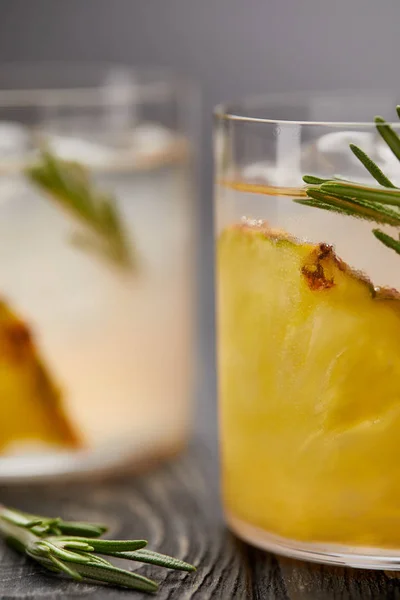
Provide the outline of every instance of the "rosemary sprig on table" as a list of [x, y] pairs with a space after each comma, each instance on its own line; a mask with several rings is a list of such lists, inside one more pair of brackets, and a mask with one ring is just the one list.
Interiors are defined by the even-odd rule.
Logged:
[[0, 505], [0, 533], [11, 547], [31, 558], [50, 571], [66, 574], [77, 581], [91, 582], [95, 581], [120, 587], [124, 587], [149, 592], [156, 592], [159, 586], [155, 581], [133, 572], [116, 567], [102, 556], [113, 557], [151, 564], [172, 569], [186, 571], [195, 571], [195, 567], [181, 560], [151, 551], [145, 548], [148, 543], [144, 540], [114, 540], [98, 539], [108, 529], [102, 525], [80, 522], [70, 522], [57, 518], [51, 518], [28, 514]]
[[47, 150], [42, 152], [39, 162], [26, 169], [27, 176], [40, 190], [44, 192], [60, 206], [69, 212], [69, 214], [79, 221], [83, 228], [81, 233], [76, 233], [73, 238], [74, 243], [84, 249], [92, 251], [116, 265], [125, 269], [130, 269], [136, 265], [135, 257], [126, 235], [122, 221], [114, 198], [107, 194], [97, 190], [90, 179], [87, 169], [75, 162], [61, 160]]
[[[296, 202], [306, 206], [315, 207], [345, 215], [362, 218], [380, 224], [400, 227], [400, 188], [395, 186], [374, 161], [360, 148], [351, 143], [349, 148], [381, 187], [364, 185], [339, 178], [324, 179], [310, 175], [303, 176], [303, 180], [308, 186], [305, 190], [308, 197], [294, 200]], [[400, 161], [400, 138], [394, 129], [381, 117], [377, 116], [375, 122], [377, 130], [396, 158]], [[400, 240], [393, 237], [375, 227], [372, 232], [378, 240], [388, 247], [400, 254]], [[400, 104], [396, 109], [400, 119]]]

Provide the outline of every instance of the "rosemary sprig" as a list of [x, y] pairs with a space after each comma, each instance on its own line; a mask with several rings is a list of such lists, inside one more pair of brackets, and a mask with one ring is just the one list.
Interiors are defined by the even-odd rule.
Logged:
[[47, 150], [42, 152], [39, 162], [26, 169], [27, 176], [40, 190], [44, 192], [60, 206], [66, 210], [83, 225], [84, 229], [82, 233], [74, 235], [73, 242], [81, 248], [91, 251], [124, 269], [130, 269], [135, 266], [137, 262], [132, 248], [128, 242], [127, 236], [114, 198], [107, 194], [97, 190], [90, 179], [87, 169], [77, 163], [59, 159]]
[[65, 521], [59, 518], [49, 518], [20, 512], [0, 505], [0, 533], [11, 547], [31, 558], [50, 571], [67, 575], [77, 581], [94, 581], [147, 592], [157, 592], [158, 584], [153, 580], [133, 572], [117, 567], [101, 556], [113, 557], [151, 564], [167, 568], [191, 572], [195, 571], [195, 567], [183, 561], [146, 549], [147, 542], [143, 540], [108, 540], [99, 538], [107, 530], [106, 526], [89, 523]]
[[[318, 208], [349, 216], [358, 217], [377, 223], [400, 227], [400, 189], [386, 176], [375, 162], [360, 148], [352, 143], [349, 148], [381, 187], [365, 185], [335, 177], [330, 179], [325, 179], [311, 175], [304, 175], [303, 180], [307, 185], [306, 190], [307, 198], [295, 199], [295, 202], [306, 206]], [[396, 157], [400, 162], [400, 138], [394, 129], [381, 117], [374, 117], [377, 131]], [[374, 236], [385, 245], [400, 254], [400, 241], [387, 234], [379, 229], [372, 229]], [[395, 108], [400, 119], [400, 105]]]
[[394, 250], [399, 254], [400, 254], [400, 241], [395, 239], [387, 234], [378, 229], [373, 229], [373, 233], [378, 240], [379, 240], [385, 245], [390, 248]]

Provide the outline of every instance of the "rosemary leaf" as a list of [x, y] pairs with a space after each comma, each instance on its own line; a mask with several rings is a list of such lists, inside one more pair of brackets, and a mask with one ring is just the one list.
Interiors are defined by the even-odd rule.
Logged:
[[321, 201], [317, 201], [310, 199], [294, 199], [294, 203], [295, 202], [304, 206], [318, 208], [329, 211], [350, 216], [354, 216], [353, 212], [344, 210], [345, 209], [334, 206]]
[[107, 527], [99, 524], [79, 522], [69, 521], [65, 521], [60, 518], [49, 518], [38, 515], [34, 515], [13, 509], [2, 508], [0, 515], [2, 519], [22, 527], [30, 527], [36, 535], [38, 535], [37, 528], [40, 527], [46, 532], [52, 533], [55, 526], [66, 536], [70, 536], [99, 537], [107, 531]]
[[61, 532], [56, 525], [50, 523], [44, 522], [43, 523], [39, 525], [35, 525], [30, 528], [30, 531], [36, 535], [42, 537], [48, 535], [59, 535]]
[[375, 119], [376, 127], [379, 133], [383, 139], [392, 151], [396, 158], [400, 160], [400, 138], [391, 126], [381, 117], [377, 116]]
[[95, 552], [102, 554], [109, 554], [110, 552], [129, 551], [133, 551], [144, 547], [148, 544], [146, 540], [104, 540], [79, 537], [73, 538], [61, 536], [56, 539], [61, 543], [75, 541], [89, 544], [93, 547]]
[[315, 207], [340, 213], [347, 214], [355, 214], [351, 210], [344, 206], [342, 201], [340, 207], [338, 200], [333, 196], [331, 196], [322, 192], [316, 188], [308, 188], [306, 191], [308, 198], [303, 198], [295, 199], [295, 202], [306, 206]]
[[154, 581], [148, 578], [126, 570], [118, 568], [112, 565], [105, 565], [94, 562], [93, 563], [82, 565], [77, 565], [76, 569], [80, 576], [86, 579], [93, 580], [115, 585], [148, 592], [156, 592], [158, 588], [158, 584]]
[[77, 541], [68, 541], [63, 544], [64, 549], [74, 550], [78, 550], [87, 551], [91, 552], [94, 551], [94, 547], [86, 543]]
[[49, 550], [49, 554], [54, 556], [61, 560], [69, 562], [85, 564], [90, 562], [90, 555], [84, 554], [80, 554], [73, 552], [69, 551], [64, 548], [59, 547], [59, 546], [48, 541], [44, 542]]
[[400, 105], [397, 105], [396, 107], [396, 111], [399, 118], [400, 118]]
[[360, 198], [357, 199], [337, 194], [328, 194], [323, 191], [324, 185], [319, 189], [310, 188], [306, 190], [307, 194], [314, 200], [313, 206], [319, 206], [319, 202], [323, 204], [322, 208], [329, 210], [326, 206], [330, 206], [333, 211], [344, 214], [361, 218], [375, 222], [395, 226], [400, 226], [400, 213], [383, 205], [374, 203]]
[[42, 519], [38, 518], [40, 519], [34, 519], [30, 521], [27, 522], [23, 525], [22, 526], [27, 528], [30, 529], [42, 524]]
[[399, 254], [400, 254], [400, 241], [395, 239], [387, 234], [378, 229], [373, 229], [373, 233], [377, 239], [383, 243], [383, 244], [392, 249]]
[[56, 568], [58, 570], [65, 573], [71, 577], [75, 580], [80, 582], [84, 579], [83, 578], [76, 570], [69, 567], [68, 565], [61, 561], [56, 558], [55, 556], [51, 555], [49, 559], [53, 564]]
[[133, 552], [117, 552], [113, 553], [114, 557], [136, 561], [155, 565], [176, 570], [191, 572], [196, 571], [196, 568], [192, 565], [182, 560], [146, 549], [141, 549]]
[[385, 187], [394, 188], [396, 187], [385, 175], [379, 167], [373, 160], [369, 158], [367, 154], [357, 146], [353, 144], [350, 144], [350, 148], [354, 154], [360, 161], [379, 184]]
[[309, 175], [305, 175], [304, 177], [303, 175], [303, 181], [307, 184], [319, 185], [330, 180], [326, 179], [325, 179], [314, 176]]
[[26, 553], [35, 558], [37, 558], [48, 557], [51, 551], [50, 547], [48, 545], [44, 544], [40, 541], [27, 546], [26, 547]]
[[329, 194], [335, 194], [339, 196], [345, 196], [354, 199], [368, 200], [379, 203], [391, 205], [400, 206], [400, 189], [384, 189], [357, 184], [341, 182], [330, 181], [322, 184], [321, 183], [320, 190]]
[[[91, 563], [96, 563], [111, 566], [113, 565], [107, 560], [101, 557], [94, 554], [89, 555], [91, 559]], [[77, 551], [77, 553], [80, 553], [80, 551]]]
[[67, 521], [60, 520], [58, 526], [61, 531], [63, 535], [72, 536], [83, 536], [91, 538], [100, 536], [107, 531], [107, 527], [102, 525], [87, 523]]

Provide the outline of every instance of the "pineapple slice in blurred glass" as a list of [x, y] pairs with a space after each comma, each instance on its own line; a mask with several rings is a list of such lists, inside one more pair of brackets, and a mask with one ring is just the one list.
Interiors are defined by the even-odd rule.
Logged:
[[63, 410], [61, 395], [59, 390], [52, 380], [39, 354], [29, 329], [26, 324], [12, 312], [5, 302], [1, 300], [0, 305], [0, 452], [10, 452], [27, 445], [40, 447], [44, 444], [59, 446], [79, 446], [78, 436]]

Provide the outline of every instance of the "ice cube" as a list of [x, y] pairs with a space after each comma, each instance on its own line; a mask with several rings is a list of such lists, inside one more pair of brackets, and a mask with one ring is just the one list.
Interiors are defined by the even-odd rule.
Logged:
[[265, 161], [252, 164], [245, 167], [242, 172], [244, 179], [248, 182], [256, 184], [277, 187], [297, 187], [303, 185], [301, 174], [299, 173], [298, 169], [294, 169], [290, 166], [277, 166], [271, 162]]
[[24, 185], [19, 175], [19, 171], [25, 164], [30, 155], [33, 151], [30, 135], [28, 129], [21, 124], [7, 121], [0, 121], [0, 202], [3, 204], [23, 193]]
[[105, 115], [107, 122], [107, 126], [114, 134], [121, 135], [125, 135], [127, 130], [137, 121], [137, 106], [139, 102], [139, 88], [131, 73], [127, 73], [124, 69], [114, 69], [106, 78], [101, 92], [108, 110]]
[[383, 171], [396, 185], [400, 185], [400, 172], [398, 160], [387, 145], [375, 131], [339, 131], [323, 135], [301, 146], [301, 151], [294, 145], [287, 144], [285, 148], [286, 158], [282, 156], [272, 161], [262, 161], [251, 164], [243, 168], [242, 173], [243, 178], [248, 182], [264, 185], [288, 187], [295, 187], [303, 185], [302, 175], [307, 174], [330, 178], [338, 175], [362, 183], [375, 184], [376, 182], [363, 165], [350, 149], [350, 144], [354, 144], [362, 149]]
[[86, 165], [96, 167], [104, 167], [116, 160], [115, 151], [99, 144], [86, 140], [81, 139], [74, 137], [49, 136], [46, 141], [50, 149], [61, 159], [80, 162]]
[[168, 129], [162, 125], [148, 122], [149, 123], [143, 123], [137, 126], [132, 133], [132, 144], [138, 156], [147, 156], [167, 152], [174, 140], [174, 134]]
[[357, 162], [355, 155], [347, 156], [347, 152], [351, 143], [361, 147], [369, 155], [375, 153], [376, 147], [376, 135], [371, 132], [341, 131], [327, 134], [318, 138], [316, 142], [316, 148], [323, 154], [328, 155], [330, 154], [344, 156], [345, 154], [347, 158], [353, 157], [353, 162]]
[[30, 136], [26, 127], [17, 123], [5, 121], [0, 121], [0, 160], [23, 159], [26, 154], [31, 148], [31, 143]]
[[331, 177], [339, 175], [361, 183], [374, 183], [374, 179], [350, 149], [350, 144], [354, 144], [363, 150], [383, 171], [387, 176], [400, 181], [398, 161], [376, 131], [340, 131], [326, 134], [303, 146], [302, 153], [302, 169], [303, 173], [326, 177]]

